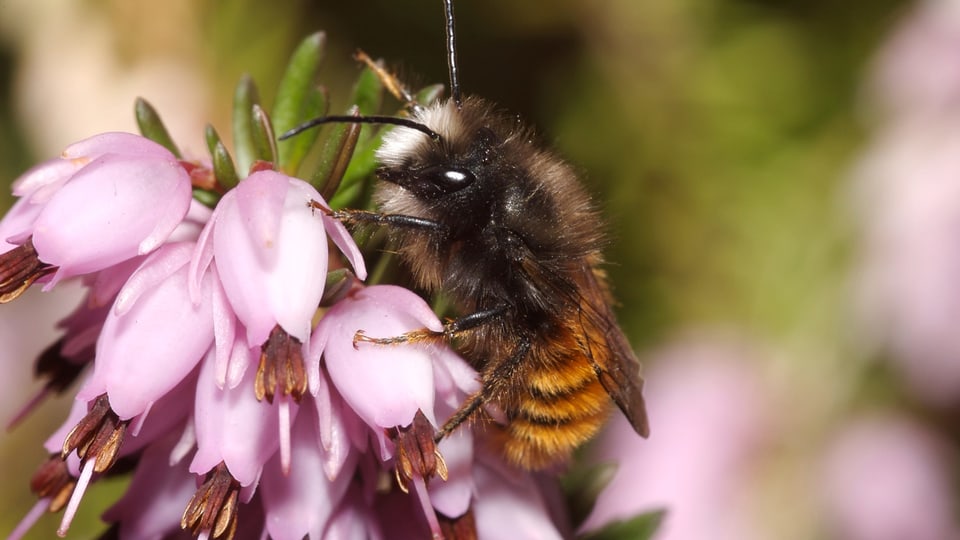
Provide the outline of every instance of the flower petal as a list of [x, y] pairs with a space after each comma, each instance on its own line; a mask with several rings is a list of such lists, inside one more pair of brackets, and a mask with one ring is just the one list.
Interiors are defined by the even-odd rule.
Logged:
[[99, 270], [152, 250], [168, 237], [187, 212], [191, 198], [190, 178], [177, 162], [153, 158], [121, 158], [113, 156], [101, 158], [84, 168], [59, 190], [44, 207], [34, 224], [33, 241], [40, 260], [60, 268], [50, 285], [63, 278]]
[[362, 329], [369, 337], [391, 337], [422, 328], [425, 323], [436, 328], [443, 327], [423, 300], [408, 290], [393, 286], [376, 286], [367, 288], [340, 302], [329, 310], [316, 329], [317, 341], [326, 344], [322, 348], [311, 344], [311, 356], [324, 355], [330, 378], [344, 399], [364, 421], [374, 428], [392, 427], [409, 425], [418, 409], [422, 410], [435, 426], [434, 409], [433, 364], [429, 346], [402, 344], [394, 346], [361, 343], [354, 347], [354, 335]]
[[[278, 413], [279, 399], [272, 404], [257, 401], [253, 389], [253, 381], [256, 370], [248, 369], [241, 383], [235, 388], [220, 389], [216, 384], [215, 364], [212, 351], [202, 364], [198, 383], [194, 415], [197, 440], [197, 451], [190, 466], [190, 471], [199, 474], [204, 474], [221, 462], [225, 462], [231, 474], [243, 486], [250, 486], [258, 479], [264, 464], [279, 449], [278, 432], [279, 428]], [[259, 354], [259, 347], [247, 350], [251, 358]], [[293, 406], [291, 413], [297, 412], [298, 407]]]
[[271, 537], [277, 540], [299, 540], [308, 535], [312, 538], [322, 538], [328, 520], [349, 486], [357, 456], [351, 453], [353, 463], [346, 466], [332, 481], [328, 480], [324, 472], [325, 459], [317, 443], [315, 428], [317, 420], [312, 412], [308, 411], [300, 415], [292, 429], [292, 474], [284, 476], [278, 455], [268, 463], [261, 479], [260, 490], [266, 512], [267, 528]]
[[[108, 315], [98, 343], [94, 375], [78, 395], [85, 399], [92, 399], [102, 386], [107, 391], [113, 409], [121, 419], [128, 419], [141, 413], [185, 378], [212, 344], [213, 332], [210, 276], [206, 281], [199, 306], [190, 302], [186, 286], [187, 274], [186, 257], [193, 251], [191, 244], [169, 244], [149, 258], [131, 279], [131, 283], [138, 282], [138, 274], [154, 274], [154, 263], [166, 273], [178, 262], [182, 265], [147, 291], [142, 292], [120, 315], [115, 308]], [[125, 295], [121, 290], [117, 304]]]

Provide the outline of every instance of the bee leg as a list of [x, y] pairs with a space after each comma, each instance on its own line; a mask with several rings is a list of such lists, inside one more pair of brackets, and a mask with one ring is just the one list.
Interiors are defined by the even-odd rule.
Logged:
[[435, 442], [439, 443], [444, 438], [449, 435], [472, 416], [487, 400], [485, 389], [481, 387], [481, 390], [469, 396], [455, 413], [444, 424], [436, 433], [434, 437]]
[[380, 338], [369, 337], [361, 329], [355, 334], [353, 342], [355, 347], [361, 342], [383, 345], [392, 345], [402, 343], [433, 342], [440, 342], [447, 341], [458, 334], [475, 328], [503, 315], [507, 309], [505, 304], [492, 309], [476, 312], [460, 318], [445, 322], [443, 331], [435, 331], [425, 328], [390, 337]]
[[332, 210], [327, 208], [315, 200], [310, 200], [307, 204], [311, 209], [320, 211], [348, 226], [353, 226], [366, 223], [400, 228], [415, 229], [445, 235], [447, 228], [438, 222], [418, 217], [399, 214], [385, 214], [362, 210], [348, 209]]
[[500, 363], [492, 370], [483, 374], [483, 385], [479, 391], [469, 396], [455, 413], [444, 424], [435, 436], [435, 440], [438, 442], [451, 433], [477, 413], [484, 404], [497, 394], [496, 381], [511, 380], [516, 366], [525, 359], [531, 348], [532, 344], [530, 340], [523, 337], [507, 360]]

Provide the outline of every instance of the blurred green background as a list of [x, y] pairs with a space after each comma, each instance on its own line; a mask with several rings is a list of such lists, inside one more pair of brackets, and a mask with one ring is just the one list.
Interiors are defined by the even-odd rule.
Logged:
[[[837, 419], [868, 400], [899, 403], [896, 387], [874, 368], [860, 369], [847, 327], [852, 228], [843, 206], [848, 172], [864, 143], [871, 119], [861, 114], [862, 83], [874, 51], [908, 4], [897, 0], [744, 0], [556, 0], [552, 1], [464, 0], [456, 4], [463, 89], [496, 101], [525, 118], [583, 173], [583, 179], [605, 209], [611, 233], [610, 268], [624, 328], [641, 353], [687, 328], [727, 328], [778, 350], [760, 369], [765, 376], [788, 381], [804, 407], [783, 413], [795, 437], [773, 453], [765, 466], [772, 500], [785, 501], [799, 474], [793, 467]], [[199, 154], [202, 124], [210, 120], [225, 134], [233, 84], [246, 71], [258, 81], [268, 103], [291, 50], [304, 35], [321, 28], [327, 32], [328, 47], [322, 75], [337, 108], [346, 108], [345, 97], [358, 70], [350, 54], [360, 47], [416, 83], [446, 82], [441, 2], [421, 0], [316, 1], [178, 0], [162, 3], [123, 2], [119, 0], [4, 0], [0, 5], [0, 180], [11, 181], [32, 164], [55, 155], [69, 142], [106, 129], [133, 130], [133, 97], [144, 96], [165, 116], [175, 139]], [[9, 530], [31, 503], [26, 482], [41, 458], [37, 443], [58, 423], [67, 401], [42, 406], [39, 416], [3, 438], [0, 448], [5, 480], [0, 497], [0, 532]], [[770, 523], [778, 538], [808, 538], [816, 528], [796, 507]], [[77, 523], [70, 538], [93, 538], [100, 489], [83, 503], [90, 520]], [[55, 525], [44, 520], [31, 538], [47, 538]], [[4, 412], [15, 409], [15, 398], [3, 401]], [[31, 357], [16, 360], [26, 374]]]

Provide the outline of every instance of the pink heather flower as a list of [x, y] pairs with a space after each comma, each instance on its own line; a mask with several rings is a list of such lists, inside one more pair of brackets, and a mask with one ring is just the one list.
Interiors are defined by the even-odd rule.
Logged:
[[202, 271], [203, 265], [212, 258], [216, 260], [225, 292], [235, 314], [246, 329], [248, 346], [262, 345], [276, 325], [303, 343], [309, 339], [312, 317], [321, 299], [328, 262], [327, 235], [344, 251], [360, 279], [365, 278], [364, 264], [359, 251], [342, 224], [308, 206], [309, 201], [322, 201], [320, 194], [306, 182], [268, 169], [253, 173], [222, 198], [199, 241], [195, 270]]
[[[356, 333], [361, 330], [369, 338], [391, 337], [422, 328], [438, 331], [443, 329], [442, 324], [426, 303], [413, 293], [401, 287], [383, 285], [365, 288], [336, 304], [319, 323], [311, 343], [311, 390], [316, 396], [320, 383], [319, 357], [322, 353], [327, 373], [343, 399], [375, 433], [386, 459], [390, 455], [382, 429], [411, 425], [417, 411], [422, 411], [435, 427], [439, 427], [435, 407], [436, 398], [458, 405], [466, 394], [479, 389], [475, 372], [445, 347], [415, 344], [400, 348], [367, 343], [355, 343]], [[442, 389], [444, 394], [437, 397], [436, 388]]]
[[872, 145], [867, 149], [854, 174], [854, 202], [863, 232], [858, 286], [858, 313], [868, 346], [891, 349], [894, 364], [913, 393], [924, 401], [943, 407], [960, 403], [960, 338], [955, 329], [960, 310], [960, 182], [960, 131], [955, 120], [960, 112], [960, 10], [955, 2], [921, 2], [881, 51], [869, 88], [891, 112], [883, 117]]
[[119, 294], [113, 308], [108, 314], [99, 338], [93, 375], [78, 394], [78, 399], [88, 401], [107, 392], [113, 410], [124, 421], [148, 411], [152, 404], [171, 390], [192, 371], [213, 342], [213, 305], [215, 301], [213, 273], [206, 277], [198, 303], [191, 302], [187, 289], [188, 264], [195, 245], [191, 243], [166, 244], [150, 256], [130, 278]]
[[335, 475], [329, 476], [325, 473], [326, 457], [317, 437], [318, 421], [315, 413], [309, 409], [299, 414], [292, 430], [292, 462], [296, 474], [285, 474], [281, 461], [275, 457], [264, 470], [260, 485], [260, 491], [266, 517], [266, 530], [274, 540], [300, 540], [304, 538], [323, 538], [331, 516], [352, 482], [356, 463], [360, 456], [359, 452], [350, 452], [348, 461], [342, 465]]
[[956, 498], [950, 480], [953, 476], [947, 461], [952, 451], [930, 431], [907, 419], [885, 415], [859, 419], [842, 427], [828, 446], [821, 472], [821, 497], [827, 517], [830, 537], [852, 540], [935, 540], [960, 538], [960, 527], [955, 516]]
[[647, 441], [639, 439], [622, 416], [615, 416], [591, 447], [590, 462], [617, 464], [616, 473], [608, 487], [600, 493], [592, 513], [582, 527], [584, 531], [596, 530], [613, 521], [630, 519], [642, 513], [667, 510], [657, 537], [666, 540], [699, 540], [703, 538], [741, 540], [764, 537], [741, 506], [746, 490], [744, 479], [749, 472], [751, 459], [761, 447], [769, 421], [763, 414], [772, 407], [759, 378], [747, 362], [750, 353], [744, 346], [714, 338], [701, 338], [677, 344], [656, 354], [645, 377], [648, 381], [646, 399], [657, 429], [656, 436]]
[[[196, 395], [194, 417], [197, 448], [189, 471], [202, 475], [224, 462], [232, 475], [243, 487], [252, 486], [258, 481], [264, 464], [280, 447], [280, 437], [289, 437], [290, 419], [281, 434], [279, 425], [281, 406], [279, 401], [272, 404], [257, 399], [253, 391], [255, 370], [247, 370], [244, 377], [235, 388], [220, 388], [216, 383], [214, 375], [215, 364], [208, 355], [201, 369]], [[286, 412], [295, 418], [298, 407], [293, 405]], [[248, 355], [259, 356], [258, 348], [248, 350]]]
[[951, 1], [927, 0], [918, 2], [882, 48], [878, 56], [871, 85], [868, 89], [876, 101], [895, 116], [914, 115], [918, 114], [932, 118], [955, 111], [960, 104], [960, 64], [956, 61], [960, 53], [960, 6]]
[[7, 245], [31, 244], [35, 257], [53, 272], [46, 287], [48, 289], [64, 278], [95, 272], [154, 250], [166, 240], [187, 213], [191, 199], [191, 184], [189, 175], [173, 154], [157, 144], [136, 135], [121, 133], [109, 133], [88, 139], [67, 148], [62, 158], [46, 162], [25, 173], [14, 185], [14, 193], [22, 198], [1, 228]]

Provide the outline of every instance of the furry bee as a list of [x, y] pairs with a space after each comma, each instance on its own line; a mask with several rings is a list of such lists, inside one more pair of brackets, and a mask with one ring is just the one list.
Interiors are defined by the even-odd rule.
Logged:
[[323, 117], [300, 126], [285, 136], [325, 122], [395, 123], [377, 152], [379, 183], [375, 197], [379, 211], [340, 210], [332, 214], [349, 225], [378, 224], [387, 228], [417, 283], [428, 291], [444, 291], [464, 315], [447, 323], [440, 336], [425, 330], [372, 342], [391, 343], [428, 338], [456, 339], [460, 351], [479, 371], [482, 385], [438, 431], [437, 441], [482, 413], [491, 404], [506, 417], [499, 435], [507, 460], [526, 469], [540, 469], [564, 462], [574, 449], [592, 437], [602, 425], [615, 402], [639, 435], [649, 436], [639, 363], [615, 319], [601, 251], [604, 242], [600, 216], [571, 167], [553, 153], [535, 142], [533, 132], [489, 102], [460, 95], [452, 0], [444, 0], [451, 98], [421, 106], [394, 77], [363, 57], [396, 96], [406, 102], [410, 117]]

